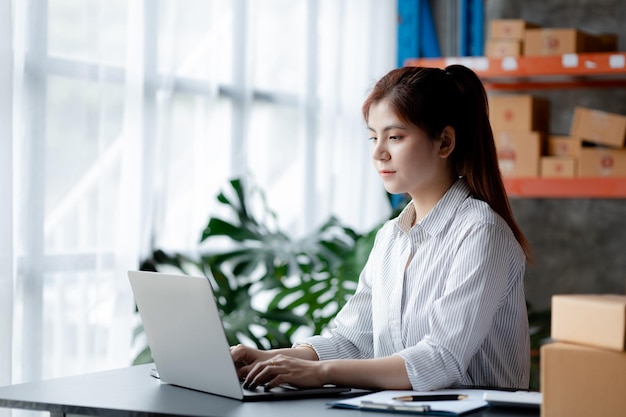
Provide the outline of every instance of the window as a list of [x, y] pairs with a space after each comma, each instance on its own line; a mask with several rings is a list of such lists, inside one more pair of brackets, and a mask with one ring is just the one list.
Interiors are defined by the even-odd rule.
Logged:
[[12, 30], [12, 51], [1, 50], [9, 59], [0, 64], [0, 85], [12, 85], [11, 105], [0, 105], [0, 120], [14, 120], [8, 128], [13, 140], [1, 143], [14, 167], [1, 197], [9, 203], [11, 223], [2, 223], [13, 268], [12, 276], [0, 277], [2, 288], [9, 288], [10, 315], [1, 318], [0, 337], [13, 349], [0, 349], [0, 382], [10, 383], [124, 366], [132, 361], [132, 328], [136, 320], [125, 270], [138, 268], [139, 260], [154, 247], [193, 252], [209, 215], [219, 210], [214, 198], [230, 177], [252, 178], [265, 191], [284, 228], [303, 235], [334, 213], [354, 227], [369, 228], [388, 215], [384, 192], [368, 162], [368, 146], [359, 107], [372, 81], [394, 65], [395, 10], [387, 0], [153, 0], [42, 0], [20, 1], [0, 0], [1, 4], [12, 4], [12, 13], [0, 17]]

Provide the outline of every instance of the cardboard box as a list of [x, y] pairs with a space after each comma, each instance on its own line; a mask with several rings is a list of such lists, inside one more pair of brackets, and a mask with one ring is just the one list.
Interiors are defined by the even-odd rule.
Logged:
[[532, 131], [547, 132], [549, 123], [549, 100], [532, 95], [524, 94], [506, 94], [504, 95], [495, 95], [489, 97], [489, 102], [490, 122], [493, 130], [506, 131]]
[[620, 352], [572, 344], [560, 343], [556, 342], [541, 346], [541, 358], [540, 383], [542, 395], [541, 417], [588, 417], [592, 416], [613, 417], [626, 417], [626, 352]]
[[574, 343], [619, 351], [626, 351], [626, 295], [553, 295], [552, 300], [551, 325], [551, 337], [558, 341]]
[[490, 39], [486, 41], [485, 50], [485, 56], [492, 58], [517, 57], [522, 55], [522, 42], [518, 40], [510, 39]]
[[570, 135], [578, 137], [594, 143], [617, 147], [623, 147], [625, 143], [626, 133], [626, 115], [612, 113], [578, 106], [574, 108], [574, 113], [570, 130]]
[[553, 29], [540, 28], [526, 30], [524, 38], [524, 55], [533, 56], [559, 55], [573, 53], [589, 52], [598, 51], [603, 48], [601, 39], [596, 36], [590, 34], [573, 28]]
[[493, 19], [489, 21], [489, 38], [494, 39], [506, 39], [523, 40], [526, 29], [533, 28], [539, 28], [540, 26], [534, 23], [519, 19]]
[[582, 148], [583, 140], [579, 138], [571, 136], [553, 135], [549, 135], [547, 139], [546, 152], [548, 156], [558, 156], [579, 158], [580, 149]]
[[618, 50], [618, 38], [617, 34], [613, 33], [606, 33], [604, 34], [596, 35], [599, 39], [601, 46], [601, 51], [606, 52], [613, 52]]
[[574, 157], [562, 156], [542, 156], [540, 163], [540, 176], [546, 178], [571, 178], [576, 176], [576, 160]]
[[626, 149], [612, 149], [600, 147], [581, 147], [577, 165], [577, 177], [626, 177]]
[[526, 177], [535, 178], [539, 176], [540, 162], [544, 137], [541, 132], [505, 131], [495, 131], [494, 136], [500, 169], [502, 177]]

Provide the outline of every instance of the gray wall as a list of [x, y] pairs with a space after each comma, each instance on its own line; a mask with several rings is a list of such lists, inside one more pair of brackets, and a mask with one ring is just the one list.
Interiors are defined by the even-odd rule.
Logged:
[[[524, 199], [514, 198], [511, 202], [516, 218], [533, 246], [535, 263], [527, 269], [526, 280], [527, 298], [534, 307], [540, 309], [550, 307], [550, 295], [560, 293], [626, 293], [626, 199]], [[486, 0], [486, 18], [519, 18], [531, 21], [546, 27], [573, 27], [593, 33], [613, 32], [619, 35], [618, 50], [626, 50], [626, 0]], [[549, 98], [551, 102], [551, 117], [550, 134], [568, 134], [574, 106], [579, 105], [626, 115], [626, 88], [536, 90], [528, 92]]]

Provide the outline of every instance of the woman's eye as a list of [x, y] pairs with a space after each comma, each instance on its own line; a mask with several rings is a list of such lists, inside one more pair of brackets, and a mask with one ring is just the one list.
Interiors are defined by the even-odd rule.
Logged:
[[399, 140], [402, 138], [398, 136], [391, 136], [390, 135], [389, 140]]
[[370, 137], [369, 136], [368, 141], [375, 141], [378, 139], [375, 137]]

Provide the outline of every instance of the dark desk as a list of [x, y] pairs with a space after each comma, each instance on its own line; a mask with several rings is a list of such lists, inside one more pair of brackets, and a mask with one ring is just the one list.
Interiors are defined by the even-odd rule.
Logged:
[[[130, 416], [134, 417], [156, 415], [202, 416], [211, 417], [278, 417], [285, 416], [308, 417], [322, 417], [391, 416], [387, 413], [365, 412], [327, 408], [326, 404], [331, 399], [309, 399], [247, 403], [164, 384], [149, 375], [150, 365], [141, 365], [122, 369], [22, 384], [0, 387], [0, 407], [46, 411], [55, 417], [67, 414], [76, 414], [110, 416]], [[472, 413], [470, 417], [537, 417], [540, 413], [536, 410], [517, 410], [492, 408]]]

